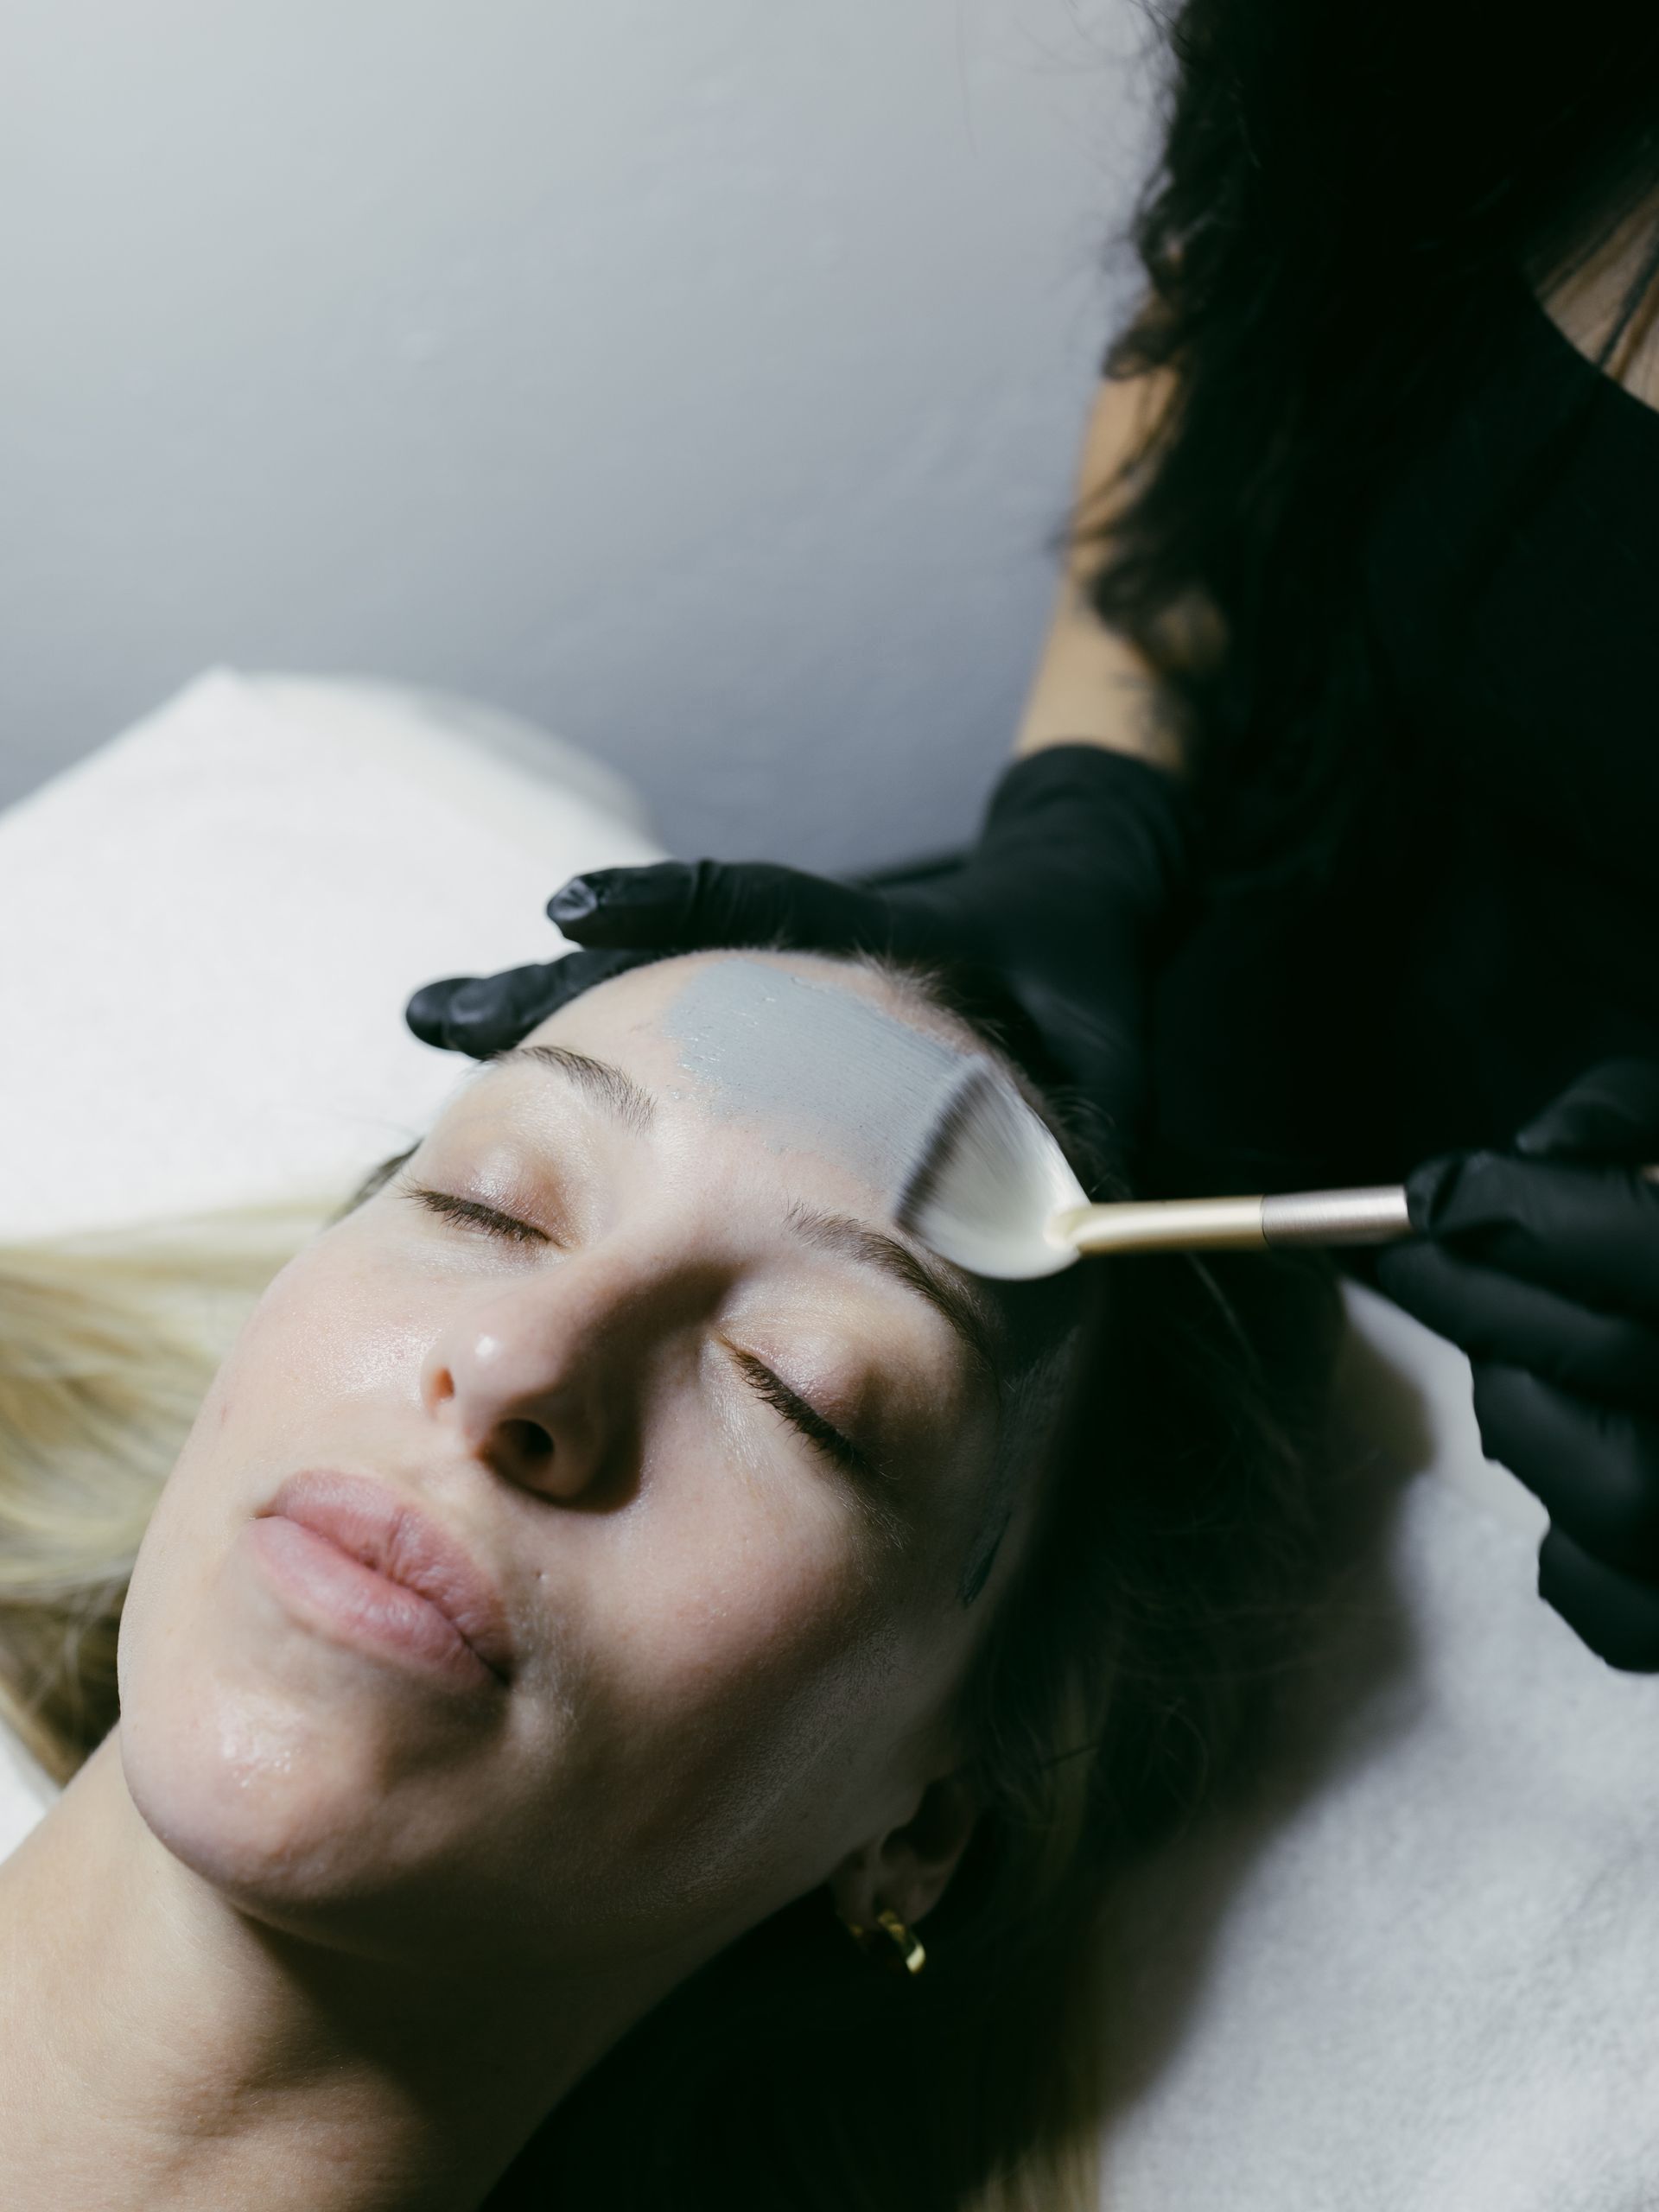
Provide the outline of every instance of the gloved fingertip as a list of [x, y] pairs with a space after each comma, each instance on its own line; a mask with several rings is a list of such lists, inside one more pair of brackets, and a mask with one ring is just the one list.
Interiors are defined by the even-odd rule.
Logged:
[[572, 879], [550, 899], [545, 910], [555, 925], [580, 944], [594, 948], [655, 943], [671, 936], [684, 921], [694, 872], [683, 863], [670, 861], [640, 866], [594, 869]]
[[1642, 1674], [1659, 1673], [1659, 1586], [1618, 1570], [1587, 1553], [1552, 1523], [1539, 1546], [1537, 1592], [1594, 1655], [1617, 1671]]
[[563, 997], [556, 983], [550, 981], [560, 963], [529, 963], [488, 976], [462, 980], [449, 996], [443, 1034], [448, 1047], [480, 1060], [516, 1046]]
[[1571, 1100], [1558, 1103], [1516, 1133], [1512, 1149], [1520, 1157], [1531, 1160], [1590, 1154], [1609, 1148], [1610, 1128], [1608, 1114], [1599, 1102]]
[[1571, 1138], [1564, 1138], [1553, 1123], [1535, 1123], [1518, 1132], [1513, 1141], [1513, 1148], [1517, 1156], [1528, 1160], [1544, 1159], [1559, 1150], [1573, 1150], [1577, 1148]]
[[1643, 1149], [1659, 1136], [1659, 1061], [1627, 1058], [1598, 1064], [1538, 1114], [1515, 1136], [1514, 1150], [1522, 1157], [1574, 1156], [1614, 1160], [1642, 1157]]
[[467, 977], [454, 977], [433, 982], [419, 988], [410, 998], [404, 1011], [406, 1026], [420, 1041], [439, 1049], [448, 1049], [447, 1030], [452, 996], [457, 988], [476, 979]]
[[1457, 1183], [1466, 1156], [1453, 1154], [1440, 1155], [1419, 1165], [1404, 1180], [1408, 1213], [1413, 1230], [1420, 1236], [1432, 1235]]
[[598, 911], [601, 899], [604, 878], [610, 871], [596, 871], [593, 874], [573, 877], [548, 899], [545, 911], [550, 919], [562, 929], [582, 923]]

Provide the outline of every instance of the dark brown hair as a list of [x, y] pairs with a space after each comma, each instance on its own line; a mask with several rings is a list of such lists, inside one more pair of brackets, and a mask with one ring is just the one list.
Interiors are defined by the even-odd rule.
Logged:
[[[1133, 251], [1147, 283], [1144, 305], [1107, 354], [1112, 377], [1170, 370], [1176, 399], [1142, 465], [1139, 489], [1114, 512], [1090, 594], [1103, 620], [1140, 644], [1179, 702], [1196, 752], [1198, 815], [1214, 871], [1323, 876], [1338, 867], [1348, 826], [1389, 801], [1392, 731], [1363, 626], [1358, 558], [1366, 524], [1384, 490], [1502, 360], [1523, 280], [1552, 281], [1577, 269], [1659, 189], [1659, 12], [1621, 0], [1592, 0], [1568, 17], [1497, 11], [1463, 0], [1351, 8], [1324, 0], [1185, 0], [1150, 13], [1167, 54], [1162, 152], [1112, 253]], [[1587, 374], [1582, 396], [1485, 527], [1435, 641], [1442, 657], [1467, 645], [1466, 611], [1522, 512], [1569, 456], [1596, 391]], [[1194, 671], [1166, 643], [1164, 619], [1195, 590], [1224, 617], [1229, 642], [1219, 664]], [[1659, 270], [1659, 226], [1599, 357], [1605, 367]], [[1083, 545], [1099, 543], [1102, 524], [1090, 508], [1077, 518]]]

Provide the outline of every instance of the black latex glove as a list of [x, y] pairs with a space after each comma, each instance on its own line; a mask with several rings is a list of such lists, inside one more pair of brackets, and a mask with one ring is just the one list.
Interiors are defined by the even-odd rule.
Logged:
[[703, 861], [594, 871], [571, 880], [548, 902], [548, 915], [583, 949], [553, 963], [427, 985], [409, 1002], [407, 1021], [423, 1040], [481, 1058], [512, 1044], [569, 999], [625, 968], [676, 952], [736, 945], [877, 952], [942, 966], [974, 1008], [1003, 1023], [1012, 1047], [1040, 1077], [1075, 1086], [1096, 1107], [1121, 1158], [1132, 1148], [1143, 1109], [1142, 1005], [1148, 942], [1185, 876], [1185, 795], [1171, 776], [1137, 760], [1089, 745], [1048, 748], [1013, 764], [995, 788], [979, 840], [958, 870], [925, 885], [887, 890], [848, 884], [770, 863]]
[[1626, 1059], [1603, 1064], [1577, 1083], [1516, 1136], [1514, 1157], [1481, 1151], [1427, 1162], [1406, 1183], [1413, 1226], [1432, 1241], [1399, 1245], [1376, 1255], [1376, 1277], [1389, 1296], [1470, 1354], [1482, 1448], [1535, 1492], [1551, 1516], [1539, 1555], [1538, 1592], [1593, 1652], [1622, 1670], [1659, 1672], [1659, 1185], [1637, 1171], [1659, 1160], [1659, 1063]]

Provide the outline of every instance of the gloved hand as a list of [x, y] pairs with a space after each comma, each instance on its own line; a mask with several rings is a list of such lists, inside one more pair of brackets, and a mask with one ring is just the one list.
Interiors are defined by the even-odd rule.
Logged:
[[1592, 1069], [1516, 1136], [1513, 1157], [1484, 1151], [1426, 1162], [1406, 1183], [1412, 1224], [1429, 1242], [1402, 1244], [1376, 1255], [1376, 1279], [1390, 1297], [1471, 1355], [1477, 1416], [1485, 1455], [1510, 1469], [1548, 1507], [1551, 1523], [1539, 1552], [1538, 1592], [1592, 1651], [1621, 1670], [1659, 1672], [1659, 1184], [1641, 1176], [1641, 1164], [1659, 1162], [1659, 1063], [1620, 1059]]
[[835, 881], [772, 863], [679, 862], [595, 871], [573, 879], [549, 900], [547, 913], [583, 950], [485, 979], [459, 978], [426, 986], [409, 1002], [408, 1024], [423, 1040], [481, 1058], [512, 1044], [570, 997], [627, 967], [678, 951], [741, 945], [880, 953], [942, 967], [971, 1008], [1002, 1024], [1011, 1047], [1041, 1080], [1073, 1087], [1094, 1105], [1120, 1158], [1132, 1148], [1143, 1109], [1142, 1002], [1148, 943], [1185, 877], [1185, 794], [1171, 776], [1138, 760], [1091, 745], [1050, 747], [1012, 764], [995, 789], [978, 842], [957, 872], [919, 886], [885, 890]]

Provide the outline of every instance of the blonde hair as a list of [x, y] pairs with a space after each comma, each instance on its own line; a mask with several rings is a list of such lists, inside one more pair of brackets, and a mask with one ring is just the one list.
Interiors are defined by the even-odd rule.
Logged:
[[126, 1587], [149, 1516], [218, 1366], [270, 1279], [338, 1210], [338, 1195], [327, 1201], [293, 1199], [108, 1230], [0, 1244], [0, 1717], [54, 1782], [66, 1783], [117, 1719], [116, 1646]]
[[[1102, 1985], [1094, 1928], [1110, 1902], [1112, 1872], [1186, 1819], [1248, 1733], [1250, 1706], [1304, 1571], [1306, 1458], [1272, 1416], [1230, 1307], [1206, 1270], [1154, 1260], [1134, 1262], [1134, 1294], [1108, 1310], [1115, 1357], [1086, 1362], [1090, 1397], [1028, 1548], [983, 1639], [961, 1704], [985, 1815], [963, 1866], [927, 1924], [929, 1966], [912, 1983], [859, 1955], [817, 1891], [762, 1923], [656, 2008], [542, 2123], [494, 2186], [480, 2212], [602, 2199], [617, 2212], [1095, 2212], [1103, 2072], [1114, 1999]], [[305, 1199], [123, 1230], [0, 1246], [0, 1713], [54, 1779], [66, 1783], [118, 1718], [115, 1659], [124, 1591], [150, 1513], [217, 1368], [268, 1281], [315, 1234], [373, 1194], [407, 1154], [376, 1168], [344, 1205]], [[1100, 1453], [1101, 1400], [1109, 1401], [1112, 1449]]]

